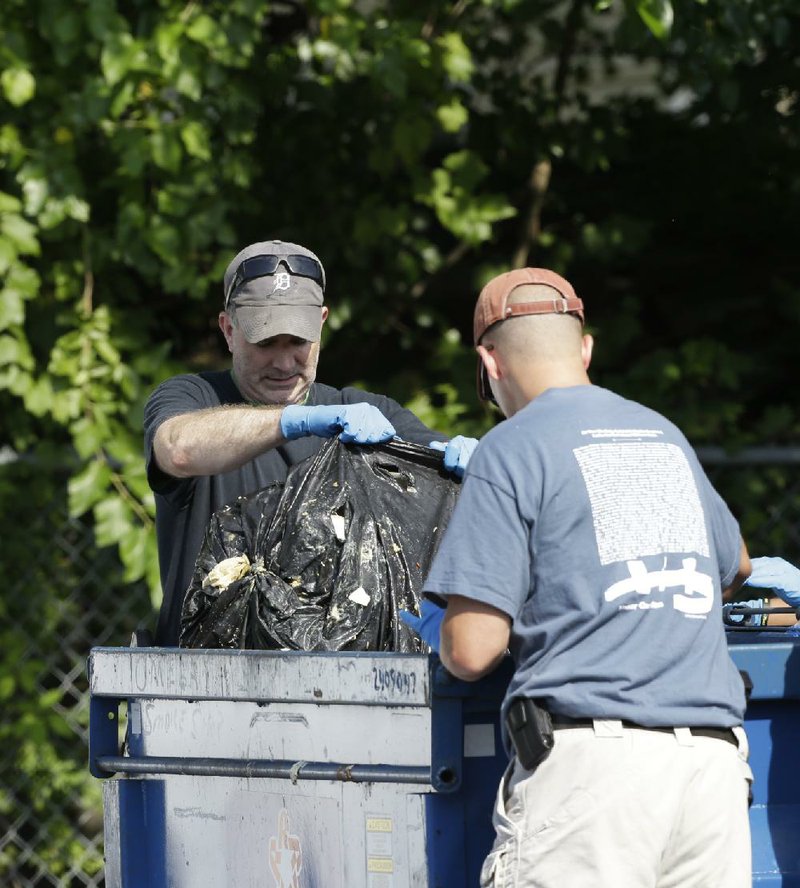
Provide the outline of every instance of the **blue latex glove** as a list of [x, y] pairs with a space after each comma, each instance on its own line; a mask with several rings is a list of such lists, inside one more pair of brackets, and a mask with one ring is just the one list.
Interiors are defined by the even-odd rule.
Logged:
[[800, 570], [782, 558], [778, 557], [760, 557], [751, 559], [752, 572], [749, 578], [745, 581], [745, 585], [772, 590], [785, 602], [792, 607], [800, 607]]
[[421, 604], [419, 617], [406, 610], [399, 610], [399, 616], [409, 627], [417, 633], [420, 637], [432, 650], [439, 652], [440, 646], [440, 631], [446, 608], [441, 607], [428, 599], [424, 599]]
[[282, 434], [288, 441], [311, 435], [327, 438], [338, 436], [343, 443], [372, 444], [388, 441], [396, 434], [395, 429], [377, 407], [366, 403], [310, 406], [290, 405], [283, 409], [280, 424]]
[[465, 470], [470, 458], [478, 443], [478, 439], [462, 436], [457, 436], [446, 442], [432, 441], [429, 448], [444, 452], [444, 463], [445, 469], [453, 473], [459, 478], [463, 477]]

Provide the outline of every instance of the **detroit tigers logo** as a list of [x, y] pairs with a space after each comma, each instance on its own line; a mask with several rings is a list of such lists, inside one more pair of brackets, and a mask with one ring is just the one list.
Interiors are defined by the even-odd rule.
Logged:
[[288, 290], [290, 287], [290, 275], [285, 272], [278, 272], [275, 276], [275, 282], [274, 291], [281, 290]]

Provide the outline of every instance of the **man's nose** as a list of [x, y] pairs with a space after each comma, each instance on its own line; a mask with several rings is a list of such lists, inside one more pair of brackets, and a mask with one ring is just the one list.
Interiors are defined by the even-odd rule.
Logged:
[[294, 370], [297, 364], [295, 351], [290, 348], [276, 348], [272, 356], [272, 362], [275, 367], [285, 371]]

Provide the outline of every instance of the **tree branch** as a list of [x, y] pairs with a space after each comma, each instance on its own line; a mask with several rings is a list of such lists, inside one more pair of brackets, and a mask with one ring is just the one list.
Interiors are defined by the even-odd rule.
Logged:
[[[542, 226], [542, 212], [552, 173], [552, 162], [549, 156], [535, 162], [528, 182], [529, 208], [525, 216], [521, 237], [513, 256], [513, 267], [522, 267], [528, 264], [531, 251], [538, 241]], [[586, 0], [573, 0], [564, 24], [564, 37], [559, 54], [553, 89], [557, 119], [560, 114], [571, 62], [575, 48], [577, 35], [582, 24], [584, 7]]]
[[450, 268], [458, 262], [470, 250], [470, 245], [464, 241], [460, 241], [447, 255], [438, 269], [426, 278], [419, 280], [411, 289], [410, 294], [412, 298], [417, 299], [424, 295], [433, 279], [438, 274]]

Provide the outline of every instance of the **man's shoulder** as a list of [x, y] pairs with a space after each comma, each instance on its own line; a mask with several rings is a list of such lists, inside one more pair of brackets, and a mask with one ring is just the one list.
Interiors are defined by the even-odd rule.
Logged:
[[169, 378], [156, 387], [147, 400], [144, 411], [144, 428], [154, 427], [173, 416], [192, 411], [217, 407], [222, 405], [242, 403], [243, 400], [229, 372], [225, 371], [179, 374]]
[[204, 395], [221, 403], [229, 403], [242, 400], [231, 375], [230, 371], [201, 371], [203, 372], [178, 374], [167, 379], [158, 385], [151, 395], [151, 399], [167, 395], [178, 395], [182, 393], [191, 396]]
[[603, 443], [618, 446], [623, 442], [645, 444], [654, 443], [678, 446], [688, 454], [695, 452], [681, 429], [670, 419], [652, 407], [600, 386], [588, 385], [566, 389], [556, 389], [546, 392], [545, 396], [533, 402], [519, 414], [527, 414], [528, 432], [562, 449], [571, 441], [575, 446]]
[[345, 403], [342, 399], [342, 390], [336, 388], [319, 382], [314, 382], [311, 386], [309, 400], [305, 403], [311, 403], [317, 405]]
[[610, 422], [618, 421], [629, 422], [635, 417], [637, 422], [647, 421], [658, 426], [676, 428], [673, 422], [653, 408], [611, 390], [594, 384], [550, 389], [530, 403], [521, 413], [536, 417], [548, 416], [550, 418], [561, 413], [576, 418], [579, 422], [587, 419], [596, 420], [599, 414]]

